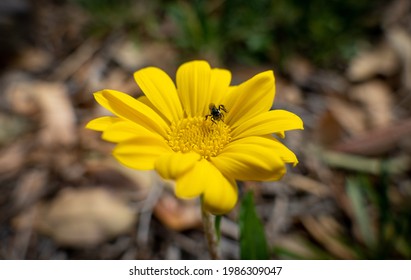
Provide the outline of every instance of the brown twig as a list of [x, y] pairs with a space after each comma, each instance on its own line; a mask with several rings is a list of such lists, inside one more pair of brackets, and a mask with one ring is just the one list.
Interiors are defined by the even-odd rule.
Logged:
[[219, 253], [218, 250], [218, 244], [214, 223], [214, 218], [202, 205], [202, 217], [204, 232], [205, 232], [205, 236], [207, 240], [208, 249], [210, 254], [211, 259], [217, 260], [220, 259]]

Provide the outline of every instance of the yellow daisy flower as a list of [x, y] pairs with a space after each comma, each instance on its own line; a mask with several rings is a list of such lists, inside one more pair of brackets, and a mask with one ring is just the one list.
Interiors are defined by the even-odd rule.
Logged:
[[113, 152], [114, 157], [121, 163], [131, 168], [143, 170], [155, 170], [165, 179], [176, 180], [175, 195], [180, 198], [194, 198], [202, 195], [205, 209], [214, 214], [222, 214], [231, 210], [236, 204], [238, 195], [236, 180], [278, 180], [286, 173], [285, 163], [297, 164], [297, 159], [294, 153], [276, 139], [272, 134], [284, 136], [284, 131], [304, 128], [302, 120], [293, 113], [283, 110], [270, 110], [275, 97], [275, 79], [272, 71], [263, 72], [237, 86], [230, 86], [231, 74], [228, 70], [213, 68], [206, 61], [191, 61], [179, 67], [176, 77], [176, 86], [168, 75], [159, 68], [149, 67], [135, 72], [134, 77], [145, 96], [136, 99], [126, 94], [113, 90], [103, 90], [94, 94], [96, 101], [115, 115], [97, 118], [89, 122], [86, 127], [90, 129], [103, 132], [103, 139], [117, 144]]

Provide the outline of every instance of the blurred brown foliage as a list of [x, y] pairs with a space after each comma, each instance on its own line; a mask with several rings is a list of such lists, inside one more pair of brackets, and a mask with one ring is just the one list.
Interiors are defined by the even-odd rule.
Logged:
[[[0, 259], [203, 259], [208, 257], [201, 227], [201, 216], [197, 201], [180, 201], [173, 196], [172, 183], [162, 181], [155, 173], [130, 170], [117, 164], [110, 155], [113, 146], [100, 140], [98, 133], [84, 129], [85, 124], [93, 118], [107, 113], [94, 102], [92, 93], [103, 88], [111, 88], [137, 96], [141, 94], [132, 77], [134, 71], [150, 64], [173, 74], [180, 62], [191, 58], [164, 37], [154, 38], [141, 30], [139, 39], [124, 26], [115, 26], [109, 33], [90, 35], [87, 30], [94, 18], [83, 8], [72, 1], [15, 1], [7, 0], [0, 3], [0, 52], [1, 56], [0, 99]], [[300, 54], [289, 55], [281, 71], [276, 71], [277, 93], [275, 107], [290, 110], [301, 116], [305, 124], [305, 130], [287, 134], [286, 143], [298, 156], [301, 163], [278, 182], [243, 182], [240, 189], [254, 189], [258, 213], [262, 217], [273, 258], [344, 259], [411, 258], [411, 232], [409, 200], [411, 196], [410, 164], [411, 145], [411, 3], [406, 0], [397, 0], [386, 4], [383, 15], [377, 20], [382, 33], [377, 42], [371, 41], [341, 68], [319, 68], [311, 59]], [[238, 259], [238, 209], [222, 218], [220, 247], [223, 258]], [[278, 62], [274, 57], [254, 66], [228, 61], [235, 83], [243, 81], [264, 69], [277, 69]], [[168, 17], [155, 13], [161, 31], [165, 34], [179, 30]], [[214, 67], [225, 63], [212, 53], [197, 53], [197, 58], [210, 58]], [[139, 6], [153, 13], [159, 12], [152, 5], [137, 1]], [[147, 15], [141, 15], [135, 22], [146, 20]]]

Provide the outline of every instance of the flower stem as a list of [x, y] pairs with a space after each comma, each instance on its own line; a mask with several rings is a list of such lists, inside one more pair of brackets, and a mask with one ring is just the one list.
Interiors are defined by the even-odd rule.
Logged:
[[208, 249], [210, 254], [211, 259], [217, 260], [221, 258], [220, 257], [218, 251], [218, 244], [214, 223], [214, 219], [215, 219], [212, 214], [210, 214], [202, 205], [202, 217], [204, 232], [205, 232], [205, 236], [207, 240]]

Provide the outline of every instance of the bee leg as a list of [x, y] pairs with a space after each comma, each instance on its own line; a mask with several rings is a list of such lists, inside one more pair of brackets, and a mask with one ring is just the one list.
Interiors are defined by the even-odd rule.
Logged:
[[219, 105], [219, 110], [221, 110], [227, 113], [227, 111], [224, 105]]

